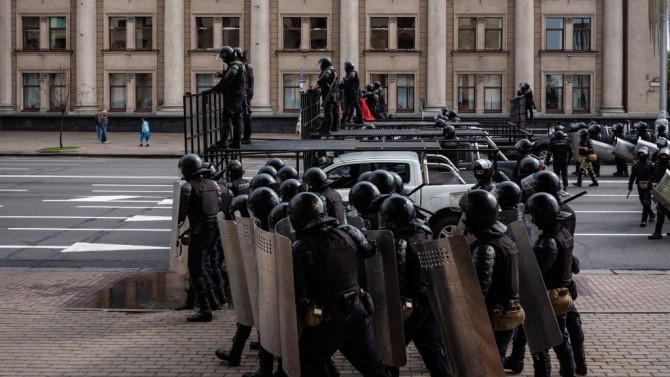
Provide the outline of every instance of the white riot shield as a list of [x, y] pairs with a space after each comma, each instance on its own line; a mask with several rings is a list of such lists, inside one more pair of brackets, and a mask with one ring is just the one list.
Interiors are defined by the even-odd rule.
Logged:
[[639, 149], [643, 146], [647, 147], [649, 152], [649, 156], [653, 155], [654, 153], [658, 151], [658, 148], [656, 144], [651, 142], [645, 141], [641, 139], [638, 139], [635, 148], [634, 152], [635, 156], [636, 156]]
[[236, 215], [236, 220], [239, 246], [240, 246], [247, 284], [254, 323], [254, 326], [259, 329], [258, 276], [258, 268], [256, 258], [253, 218], [240, 217]]
[[288, 238], [292, 241], [295, 241], [295, 233], [290, 222], [290, 221], [288, 217], [279, 221], [275, 226], [274, 232], [280, 235], [284, 236]]
[[624, 159], [628, 162], [633, 162], [636, 158], [635, 149], [635, 145], [627, 141], [620, 138], [617, 138], [613, 146], [612, 154], [617, 157]]
[[573, 150], [574, 151], [572, 160], [573, 162], [578, 161], [579, 161], [579, 153], [578, 155], [579, 148], [579, 144], [580, 136], [579, 138], [578, 132], [569, 132], [568, 135], [568, 139], [570, 140]]
[[231, 220], [225, 220], [223, 213], [219, 213], [217, 217], [221, 240], [226, 264], [234, 310], [237, 322], [246, 326], [253, 326], [254, 322], [243, 260], [238, 238], [237, 227], [236, 223]]
[[445, 347], [452, 376], [473, 376], [504, 377], [505, 373], [496, 344], [491, 324], [466, 240], [464, 236], [453, 236], [448, 238], [442, 238], [432, 241], [413, 245], [419, 256], [421, 267], [425, 274], [430, 288], [429, 295], [430, 304], [439, 327], [441, 339]]
[[188, 274], [188, 246], [182, 244], [179, 238], [189, 227], [188, 217], [182, 226], [178, 226], [178, 220], [181, 192], [181, 187], [184, 181], [175, 180], [173, 185], [172, 220], [170, 243], [170, 256], [169, 265], [170, 271], [183, 275]]
[[562, 342], [562, 336], [544, 284], [542, 276], [534, 254], [530, 240], [523, 221], [514, 221], [507, 226], [510, 235], [517, 245], [518, 251], [519, 291], [520, 303], [525, 313], [525, 319], [523, 327], [531, 354], [554, 347]]
[[297, 307], [295, 300], [295, 293], [293, 267], [292, 243], [290, 239], [280, 234], [274, 234], [277, 275], [277, 294], [279, 307], [280, 331], [281, 339], [280, 344], [283, 370], [289, 377], [300, 377], [299, 343]]
[[366, 237], [375, 240], [379, 247], [379, 252], [374, 256], [365, 260], [367, 287], [368, 292], [372, 297], [375, 308], [372, 318], [375, 340], [381, 357], [385, 364], [391, 366], [404, 366], [407, 362], [402, 315], [401, 299], [400, 295], [393, 233], [384, 229], [384, 231], [363, 231]]
[[260, 342], [264, 349], [276, 356], [281, 356], [281, 341], [279, 318], [279, 307], [277, 295], [277, 278], [276, 255], [275, 239], [274, 234], [255, 226], [254, 230], [255, 250], [258, 273], [258, 316], [259, 322], [257, 328], [260, 333]]
[[656, 186], [652, 190], [652, 194], [657, 201], [666, 208], [666, 210], [670, 211], [670, 170], [666, 170], [665, 174]]
[[614, 148], [613, 146], [596, 140], [592, 140], [592, 143], [594, 151], [601, 162], [609, 163], [613, 161], [614, 157], [612, 154]]

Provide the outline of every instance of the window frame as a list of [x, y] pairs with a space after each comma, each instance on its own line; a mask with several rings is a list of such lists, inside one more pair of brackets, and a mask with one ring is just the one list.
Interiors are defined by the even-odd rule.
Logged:
[[[214, 74], [212, 73], [208, 73], [203, 72], [199, 73], [195, 73], [195, 92], [198, 93], [202, 93], [202, 91], [210, 89], [214, 86]], [[205, 76], [209, 76], [210, 80], [209, 84], [205, 86], [200, 85], [199, 78], [202, 77], [207, 77]]]
[[[562, 74], [545, 74], [545, 112], [550, 113], [565, 113], [565, 76]], [[550, 97], [549, 92], [550, 94], [549, 86], [550, 76], [560, 77], [561, 87], [556, 87], [559, 94], [559, 100], [557, 104], [559, 106], [556, 108], [550, 108], [549, 103]]]
[[[322, 16], [324, 17], [311, 16], [313, 17], [309, 17], [309, 51], [327, 51], [329, 46], [328, 45], [328, 17]], [[325, 41], [325, 47], [321, 48], [314, 48], [314, 44], [315, 40], [313, 34], [315, 32], [326, 32], [324, 37]], [[321, 20], [325, 20], [325, 28], [319, 28], [313, 26], [313, 22], [318, 19]]]
[[[63, 16], [48, 16], [48, 22], [47, 26], [49, 31], [49, 50], [60, 51], [66, 50], [68, 41], [67, 36], [67, 17]], [[63, 38], [63, 46], [59, 48], [60, 47], [54, 47], [54, 32], [61, 31], [63, 35], [62, 40]], [[52, 27], [52, 19], [62, 19], [66, 22], [63, 27]]]
[[[195, 19], [195, 48], [198, 50], [205, 50], [214, 48], [214, 17], [196, 16]], [[208, 39], [209, 37], [210, 46], [205, 46], [203, 42], [207, 40], [206, 34], [209, 34]], [[211, 23], [211, 25], [207, 26], [206, 23], [208, 19]]]
[[[146, 72], [148, 73], [140, 72], [134, 74], [135, 86], [135, 112], [151, 112], [153, 108], [153, 73]], [[149, 100], [149, 107], [141, 107], [140, 104], [141, 99], [140, 96], [140, 89], [148, 90]], [[148, 85], [140, 85], [141, 80], [139, 80], [140, 75], [148, 75]]]
[[[115, 16], [108, 16], [108, 42], [109, 44], [108, 49], [111, 51], [123, 51], [127, 50], [128, 45], [127, 28], [128, 28], [127, 21], [127, 17]], [[124, 25], [123, 27], [117, 27], [112, 21], [114, 20], [123, 21]], [[116, 42], [122, 42], [124, 47], [116, 47]], [[120, 31], [122, 30], [123, 38], [118, 40], [114, 38], [121, 35]]]
[[[573, 51], [592, 51], [592, 32], [593, 30], [592, 25], [592, 21], [591, 17], [573, 17], [572, 20], [573, 20], [572, 24], [573, 28], [573, 45], [572, 47]], [[588, 41], [588, 45], [584, 48], [577, 48], [577, 40], [580, 38], [576, 38], [578, 33], [584, 33], [587, 32]], [[582, 27], [580, 28], [576, 27], [577, 23], [575, 21], [577, 20], [588, 20], [588, 23], [580, 22], [579, 25], [588, 25], [588, 27]]]
[[[241, 41], [242, 19], [240, 16], [221, 16], [221, 31], [222, 45], [237, 46], [241, 46]], [[226, 26], [226, 20], [233, 20], [237, 20], [237, 26]], [[236, 34], [233, 38], [227, 33], [234, 33]], [[236, 39], [236, 41], [233, 40]]]
[[[573, 86], [572, 87], [572, 109], [573, 113], [591, 113], [591, 74], [573, 74], [572, 77]], [[574, 95], [579, 92], [585, 92], [586, 104], [586, 108], [579, 108], [575, 105], [575, 101], [579, 96]], [[586, 78], [587, 86], [580, 86], [577, 82], [584, 82], [578, 78]]]
[[[369, 41], [370, 51], [388, 51], [390, 48], [390, 39], [389, 35], [390, 31], [390, 17], [369, 16], [369, 26], [370, 34]], [[373, 41], [375, 36], [380, 36], [384, 35], [383, 41], [385, 41], [385, 47], [378, 48], [373, 45]], [[386, 21], [386, 26], [373, 26], [373, 19], [384, 20]]]
[[[458, 17], [457, 24], [458, 31], [457, 32], [457, 45], [458, 51], [477, 51], [477, 17]], [[472, 34], [472, 48], [464, 48], [461, 42], [462, 38], [465, 34], [465, 31]], [[473, 27], [462, 27], [461, 20], [465, 20], [468, 19], [473, 22]]]
[[[415, 109], [416, 78], [414, 73], [402, 73], [400, 74], [396, 74], [396, 111], [400, 113], [402, 112], [413, 113]], [[403, 108], [400, 104], [401, 92], [403, 89], [406, 95], [409, 99], [408, 103], [410, 107]], [[412, 79], [407, 81], [410, 82], [411, 80], [411, 85], [401, 86], [400, 83], [400, 76], [404, 76]]]
[[[565, 28], [566, 20], [562, 17], [545, 17], [545, 51], [565, 51], [565, 34], [566, 26]], [[549, 44], [550, 32], [556, 32], [560, 30], [560, 48], [550, 48]], [[549, 27], [549, 20], [561, 20], [561, 27], [559, 28]]]
[[[396, 19], [397, 30], [396, 31], [397, 49], [404, 51], [412, 51], [416, 50], [416, 32], [417, 28], [416, 23], [417, 22], [416, 17], [412, 16], [397, 16]], [[401, 35], [405, 32], [409, 32], [407, 31], [411, 31], [412, 41], [412, 48], [401, 48]], [[412, 27], [400, 27], [400, 19], [412, 19]]]
[[[458, 73], [457, 76], [457, 111], [460, 113], [476, 113], [477, 95], [477, 91], [476, 74], [472, 73]], [[472, 108], [464, 107], [461, 105], [464, 91], [464, 89], [472, 90]], [[463, 86], [461, 83], [461, 78], [466, 76], [472, 78], [471, 83], [468, 79], [468, 86]]]
[[[485, 17], [484, 20], [484, 47], [483, 45], [485, 51], [503, 51], [504, 20], [503, 17]], [[498, 32], [498, 48], [489, 48], [487, 45], [488, 39], [487, 37], [491, 31]], [[487, 27], [487, 21], [494, 19], [500, 20], [500, 27], [492, 28]]]
[[[34, 72], [23, 72], [22, 75], [22, 112], [39, 112], [41, 107], [41, 94], [40, 77], [40, 73]], [[36, 95], [37, 101], [36, 107], [27, 107], [28, 100], [29, 90], [36, 90], [37, 96]], [[28, 75], [34, 75], [37, 79], [35, 84], [29, 84], [27, 78], [28, 80]]]
[[[287, 90], [297, 91], [297, 95], [296, 98], [300, 101], [300, 74], [281, 72], [281, 82], [282, 98], [281, 96], [282, 111], [286, 113], [295, 113], [299, 112], [300, 108], [300, 103], [297, 104], [297, 107], [287, 107]], [[303, 85], [303, 90], [306, 90], [310, 86], [315, 84], [318, 79], [319, 75], [318, 73], [304, 73], [303, 78], [305, 81]], [[297, 82], [297, 86], [293, 85], [287, 86], [286, 81], [287, 76], [294, 76], [298, 79], [290, 83]]]
[[[54, 106], [54, 100], [58, 99], [58, 100], [62, 101], [60, 105], [64, 106], [66, 111], [69, 102], [69, 98], [58, 95], [54, 92], [57, 90], [60, 90], [65, 92], [64, 96], [68, 96], [67, 89], [67, 73], [55, 73], [49, 73], [49, 92], [49, 111], [54, 112], [60, 112], [61, 108]], [[61, 76], [65, 76], [64, 78]]]
[[[109, 79], [108, 85], [109, 89], [109, 112], [125, 112], [127, 108], [128, 104], [128, 86], [126, 78], [126, 73], [111, 72], [108, 77]], [[124, 101], [124, 107], [113, 107], [113, 93], [115, 88], [122, 88]], [[123, 85], [113, 85], [112, 75], [118, 75], [123, 77]]]
[[[302, 48], [302, 18], [293, 16], [282, 16], [282, 46], [283, 50], [288, 51], [300, 51]], [[287, 32], [295, 33], [297, 30], [297, 47], [287, 47]], [[298, 25], [291, 24], [291, 27], [287, 28], [286, 23], [287, 18], [288, 19], [298, 20]]]
[[[502, 113], [503, 99], [503, 74], [498, 74], [492, 73], [494, 74], [484, 74], [483, 92], [484, 100], [484, 113]], [[487, 93], [494, 90], [498, 90], [499, 106], [501, 106], [497, 109], [493, 108], [487, 109], [488, 99]], [[488, 77], [492, 76], [498, 76], [500, 80], [499, 83], [501, 85], [497, 86], [487, 85], [488, 81], [489, 83]]]
[[[153, 28], [154, 24], [153, 22], [153, 18], [149, 16], [135, 16], [133, 21], [135, 30], [135, 50], [145, 51], [149, 51], [153, 49]], [[148, 30], [149, 38], [148, 37], [149, 47], [140, 47], [139, 42], [147, 37], [143, 35]], [[142, 25], [137, 21], [141, 19], [149, 20], [150, 24], [147, 26], [146, 24]]]
[[[40, 36], [41, 22], [39, 16], [21, 16], [21, 24], [22, 32], [21, 30], [22, 40], [22, 50], [27, 51], [36, 51], [40, 50]], [[37, 19], [37, 27], [35, 30], [34, 26], [30, 29], [26, 26], [27, 22], [26, 23], [27, 19]], [[27, 40], [36, 40], [36, 46], [32, 48], [27, 45]], [[36, 38], [28, 38], [26, 33], [36, 33]]]

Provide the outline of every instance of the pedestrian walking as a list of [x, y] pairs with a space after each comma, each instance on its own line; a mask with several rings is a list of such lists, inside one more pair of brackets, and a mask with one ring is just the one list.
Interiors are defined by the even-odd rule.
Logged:
[[145, 119], [147, 118], [142, 117], [142, 121], [140, 135], [140, 142], [139, 147], [143, 147], [143, 142], [146, 141], [146, 147], [149, 147], [150, 131], [149, 122]]
[[108, 123], [107, 110], [102, 110], [104, 111], [100, 112], [97, 118], [97, 122], [99, 139], [101, 143], [107, 143], [107, 129]]
[[96, 132], [97, 138], [100, 142], [101, 139], [101, 133], [100, 120], [102, 116], [102, 112], [100, 111], [99, 111], [94, 119], [94, 123]]

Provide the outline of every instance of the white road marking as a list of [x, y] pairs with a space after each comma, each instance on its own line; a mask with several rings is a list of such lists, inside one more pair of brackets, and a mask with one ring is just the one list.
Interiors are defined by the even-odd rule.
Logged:
[[150, 216], [137, 215], [124, 219], [125, 222], [134, 222], [153, 221], [171, 221], [173, 217], [169, 216]]
[[158, 191], [142, 190], [144, 191], [136, 190], [90, 190], [94, 193], [172, 193], [172, 191]]
[[105, 202], [116, 201], [132, 199], [138, 198], [141, 196], [122, 196], [119, 195], [115, 196], [92, 196], [79, 198], [59, 200], [51, 199], [46, 199], [42, 201], [49, 202], [57, 201], [62, 202]]
[[0, 218], [7, 219], [86, 219], [107, 220], [125, 220], [129, 217], [102, 217], [80, 216], [21, 216], [15, 215], [17, 216], [0, 216]]
[[642, 237], [642, 236], [646, 237], [650, 235], [651, 233], [640, 234], [628, 233], [575, 233], [575, 236], [592, 236], [599, 237], [603, 236], [612, 237], [618, 237], [637, 236]]
[[22, 231], [20, 230], [29, 231], [82, 231], [105, 232], [170, 232], [170, 229], [121, 229], [99, 228], [6, 228], [9, 230], [15, 230]]
[[157, 203], [157, 205], [173, 205], [173, 199], [165, 199]]
[[0, 245], [0, 249], [61, 249], [69, 247], [67, 246], [56, 246], [36, 245]]
[[575, 213], [641, 213], [641, 210], [635, 211], [590, 211], [586, 210], [582, 211], [581, 210], [579, 211], [575, 211]]
[[166, 209], [170, 210], [173, 208], [169, 207], [165, 207], [145, 206], [89, 206], [83, 205], [85, 206], [76, 206], [76, 208], [84, 208], [105, 209]]
[[179, 177], [165, 176], [119, 176], [97, 175], [4, 175], [0, 174], [1, 177], [6, 178], [58, 178], [81, 179], [111, 179], [116, 180], [131, 179], [154, 180], [177, 180]]
[[72, 245], [61, 250], [61, 253], [74, 252], [108, 251], [135, 250], [169, 250], [169, 247], [153, 246], [132, 245], [112, 244], [99, 244], [78, 242]]
[[4, 167], [0, 167], [0, 170], [29, 170], [29, 168], [16, 168]]
[[[626, 194], [586, 194], [585, 197], [624, 197], [624, 198], [628, 195]], [[638, 195], [637, 194], [633, 194], [631, 193], [629, 197], [638, 197]]]
[[25, 189], [0, 189], [0, 192], [26, 192], [29, 190]]
[[172, 185], [142, 185], [122, 184], [92, 184], [92, 186], [103, 187], [172, 187]]

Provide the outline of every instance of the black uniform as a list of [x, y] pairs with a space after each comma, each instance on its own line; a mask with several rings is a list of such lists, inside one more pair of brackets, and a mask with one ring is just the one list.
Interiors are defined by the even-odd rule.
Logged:
[[355, 123], [359, 124], [363, 124], [362, 112], [360, 104], [360, 88], [359, 90], [360, 82], [358, 72], [352, 68], [351, 71], [347, 71], [342, 83], [342, 88], [344, 95], [345, 104], [344, 123], [351, 123], [351, 119], [353, 115], [354, 109], [356, 112]]
[[365, 376], [389, 376], [377, 350], [369, 316], [360, 301], [357, 271], [357, 258], [370, 258], [376, 251], [367, 241], [360, 231], [348, 225], [337, 226], [337, 222], [331, 218], [315, 226], [296, 232], [297, 240], [293, 246], [296, 300], [299, 306], [298, 313], [305, 313], [310, 303], [322, 308], [323, 320], [314, 327], [305, 326], [299, 339], [301, 372], [305, 376], [326, 376], [323, 365], [329, 362], [332, 355], [339, 350], [354, 367]]
[[641, 223], [641, 227], [646, 226], [647, 220], [651, 222], [654, 220], [655, 216], [653, 213], [651, 206], [651, 184], [650, 184], [654, 174], [654, 164], [645, 157], [637, 160], [632, 166], [628, 186], [629, 191], [632, 190], [633, 184], [637, 184], [639, 200], [643, 207]]
[[326, 205], [326, 209], [329, 216], [337, 219], [340, 224], [345, 224], [345, 207], [341, 195], [335, 190], [328, 185], [325, 185], [320, 188], [313, 191], [319, 195], [323, 198]]
[[526, 82], [521, 87], [519, 91], [517, 91], [517, 96], [523, 96], [528, 120], [531, 121], [533, 120], [533, 109], [535, 109], [535, 105], [532, 91], [530, 87]]
[[[662, 228], [666, 217], [670, 218], [670, 211], [659, 201], [657, 204], [657, 221], [654, 234], [649, 238], [653, 238], [652, 236], [656, 236], [655, 238], [660, 238], [661, 236]], [[654, 184], [658, 184], [665, 174], [667, 169], [670, 169], [670, 163], [667, 158], [659, 158], [654, 167], [654, 173], [653, 171], [652, 181]], [[668, 149], [663, 149], [666, 151]]]
[[376, 111], [380, 118], [382, 119], [386, 119], [387, 117], [387, 106], [385, 97], [383, 89], [380, 86], [379, 88], [375, 88], [374, 93], [375, 100], [377, 108]]
[[245, 99], [246, 83], [243, 63], [238, 61], [232, 61], [229, 65], [223, 76], [216, 86], [211, 89], [213, 91], [223, 93], [224, 97], [224, 107], [222, 115], [222, 125], [224, 128], [222, 139], [218, 144], [224, 144], [232, 135], [232, 141], [230, 147], [239, 149], [241, 141], [241, 117], [244, 106]]
[[234, 196], [242, 195], [246, 194], [246, 195], [250, 194], [250, 182], [246, 179], [241, 178], [239, 179], [234, 179], [227, 182], [226, 183], [227, 188], [230, 189]]
[[568, 167], [573, 155], [573, 151], [571, 143], [564, 138], [560, 138], [553, 137], [549, 144], [547, 156], [545, 160], [545, 164], [548, 165], [553, 155], [553, 171], [561, 178], [563, 189], [566, 190], [568, 183]]
[[[625, 159], [614, 155], [615, 167], [616, 165], [616, 172], [612, 175], [620, 177], [629, 177], [628, 171], [628, 167]], [[621, 127], [620, 131], [614, 130], [614, 137], [613, 141], [614, 143], [619, 139], [626, 141], [625, 136], [623, 131], [623, 127]]]
[[382, 119], [382, 117], [378, 111], [378, 103], [374, 88], [371, 84], [368, 84], [363, 94], [363, 97], [367, 104], [368, 108], [376, 120], [377, 119]]
[[338, 130], [339, 122], [336, 88], [337, 78], [337, 74], [334, 67], [330, 66], [321, 70], [321, 72], [317, 82], [320, 88], [321, 98], [322, 105], [324, 109], [324, 117], [321, 132], [325, 133]]
[[243, 144], [249, 143], [251, 139], [252, 130], [251, 125], [251, 108], [250, 104], [254, 94], [254, 83], [253, 66], [251, 63], [244, 61], [245, 89], [245, 93], [246, 95], [244, 103], [243, 118], [243, 135], [241, 140]]

